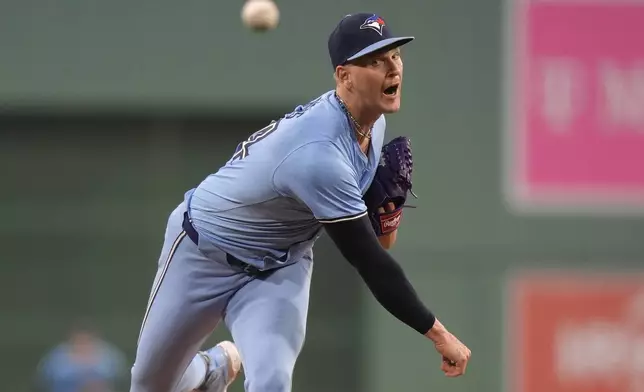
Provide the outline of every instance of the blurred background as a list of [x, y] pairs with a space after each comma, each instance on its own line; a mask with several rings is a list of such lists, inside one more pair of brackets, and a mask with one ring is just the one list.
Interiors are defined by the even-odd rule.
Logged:
[[[401, 112], [388, 117], [387, 140], [400, 135], [410, 136], [414, 147], [416, 209], [407, 211], [393, 252], [420, 293], [444, 324], [473, 350], [467, 375], [456, 380], [443, 377], [432, 345], [384, 311], [326, 237], [317, 243], [307, 341], [295, 371], [294, 391], [323, 392], [451, 391], [456, 392], [640, 392], [644, 388], [644, 219], [644, 7], [639, 2], [470, 0], [376, 0], [276, 1], [281, 13], [279, 28], [262, 34], [248, 30], [240, 21], [241, 1], [3, 0], [0, 13], [0, 195], [2, 258], [0, 265], [0, 390], [10, 392], [42, 391], [79, 392], [51, 381], [63, 377], [71, 357], [99, 374], [109, 388], [88, 385], [83, 391], [127, 391], [138, 331], [155, 271], [167, 217], [188, 190], [228, 160], [238, 142], [270, 121], [334, 87], [325, 39], [339, 19], [349, 12], [378, 12], [396, 34], [414, 35], [418, 39], [404, 48], [405, 79]], [[222, 325], [207, 343], [230, 336]], [[230, 392], [243, 391], [242, 381], [237, 381]]]

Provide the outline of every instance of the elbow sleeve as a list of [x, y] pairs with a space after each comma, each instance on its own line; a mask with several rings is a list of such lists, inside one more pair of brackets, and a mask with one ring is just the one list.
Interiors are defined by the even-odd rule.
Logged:
[[425, 307], [405, 275], [401, 267], [387, 251], [383, 249], [373, 231], [368, 217], [364, 217], [335, 223], [325, 224], [325, 229], [342, 254], [355, 268], [378, 302], [392, 315], [418, 332], [424, 334], [433, 326], [435, 318], [431, 311]]

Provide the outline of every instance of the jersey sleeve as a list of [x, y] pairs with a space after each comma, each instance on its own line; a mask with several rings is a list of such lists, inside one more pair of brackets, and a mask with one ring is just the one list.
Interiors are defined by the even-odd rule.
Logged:
[[329, 142], [315, 142], [304, 146], [293, 152], [278, 166], [274, 173], [273, 180], [276, 191], [282, 195], [298, 199], [306, 205], [312, 212], [316, 219], [322, 223], [330, 223], [359, 218], [367, 214], [367, 209], [364, 203], [360, 189], [357, 183], [354, 170], [338, 148]]

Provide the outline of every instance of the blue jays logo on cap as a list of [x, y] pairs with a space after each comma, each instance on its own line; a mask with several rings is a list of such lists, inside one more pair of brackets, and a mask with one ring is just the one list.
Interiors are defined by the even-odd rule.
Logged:
[[385, 21], [380, 17], [374, 14], [365, 20], [360, 27], [360, 29], [371, 29], [375, 31], [382, 36], [382, 32], [383, 28], [385, 25]]

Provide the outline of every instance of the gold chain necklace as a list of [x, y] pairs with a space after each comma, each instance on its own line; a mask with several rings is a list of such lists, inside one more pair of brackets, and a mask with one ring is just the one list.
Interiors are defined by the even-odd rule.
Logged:
[[371, 136], [372, 129], [371, 127], [367, 133], [362, 132], [362, 128], [358, 122], [353, 116], [348, 109], [346, 105], [342, 99], [338, 96], [337, 92], [336, 91], [335, 96], [339, 102], [343, 110], [348, 116], [350, 118], [356, 129], [356, 132], [363, 138], [369, 138], [370, 140]]

